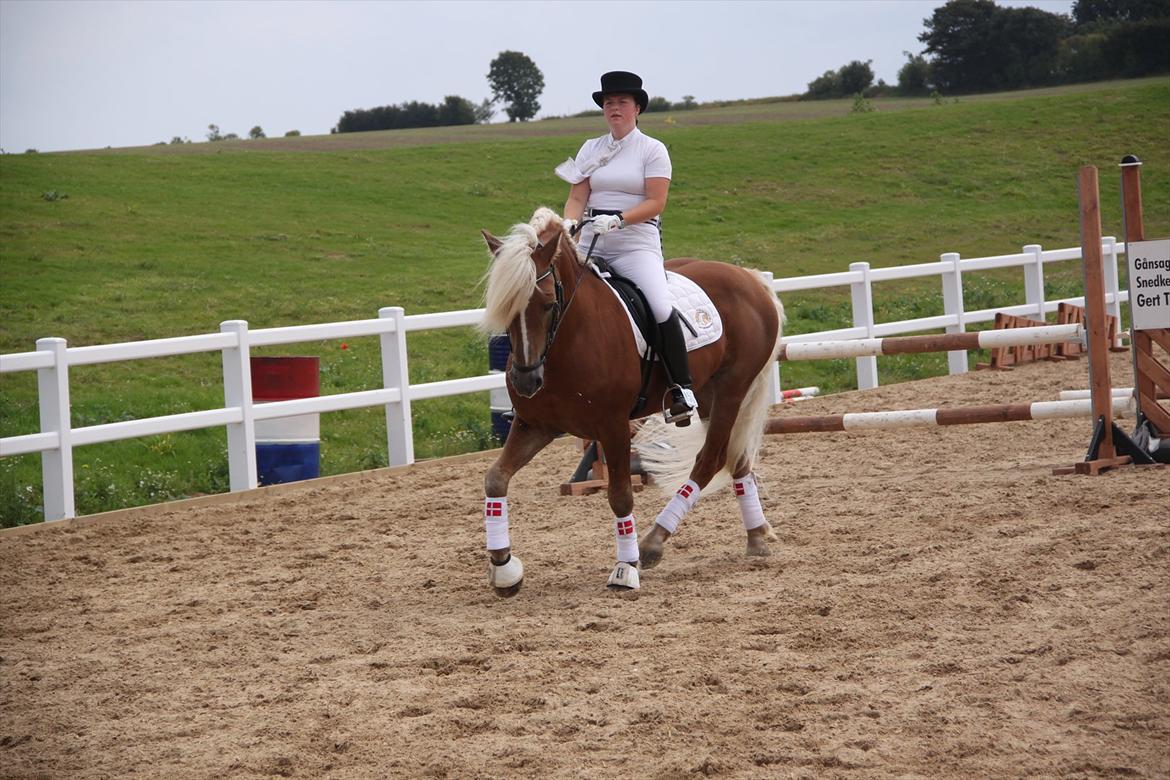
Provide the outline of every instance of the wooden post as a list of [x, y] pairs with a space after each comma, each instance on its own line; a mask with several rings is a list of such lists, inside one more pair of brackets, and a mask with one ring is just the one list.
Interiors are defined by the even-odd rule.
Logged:
[[1095, 426], [1089, 453], [1084, 461], [1074, 465], [1074, 472], [1084, 474], [1097, 474], [1110, 468], [1131, 463], [1130, 456], [1118, 456], [1114, 441], [1116, 429], [1113, 420], [1111, 390], [1112, 386], [1108, 360], [1108, 337], [1106, 321], [1104, 276], [1102, 262], [1098, 171], [1095, 166], [1084, 166], [1079, 171], [1078, 184], [1087, 332], [1087, 351], [1089, 359], [1089, 385]]

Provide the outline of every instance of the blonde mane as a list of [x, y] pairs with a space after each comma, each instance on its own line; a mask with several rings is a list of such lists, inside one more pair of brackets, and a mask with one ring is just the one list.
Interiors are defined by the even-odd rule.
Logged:
[[563, 228], [561, 217], [549, 208], [542, 207], [537, 209], [528, 223], [519, 223], [513, 226], [495, 254], [485, 274], [484, 317], [481, 326], [487, 333], [503, 333], [526, 306], [535, 288], [536, 270], [530, 256], [539, 244], [539, 235], [552, 227]]

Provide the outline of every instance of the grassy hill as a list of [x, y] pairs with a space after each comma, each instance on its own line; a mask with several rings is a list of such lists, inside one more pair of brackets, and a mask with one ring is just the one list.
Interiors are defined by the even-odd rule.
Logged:
[[[503, 231], [542, 204], [561, 206], [567, 189], [550, 171], [588, 136], [604, 132], [601, 118], [575, 118], [512, 126], [471, 127], [0, 157], [0, 351], [26, 351], [41, 336], [62, 336], [73, 346], [211, 332], [225, 319], [246, 319], [255, 327], [369, 318], [383, 305], [402, 305], [411, 314], [478, 306], [486, 256], [477, 230]], [[1148, 235], [1170, 234], [1170, 78], [965, 98], [958, 102], [874, 100], [872, 113], [850, 113], [850, 101], [745, 105], [645, 117], [642, 128], [669, 145], [676, 170], [664, 226], [667, 255], [718, 258], [788, 276], [842, 270], [852, 261], [867, 260], [878, 266], [928, 261], [949, 250], [969, 256], [1015, 252], [1024, 243], [1071, 247], [1079, 241], [1075, 174], [1084, 163], [1101, 167], [1104, 231], [1122, 237], [1116, 163], [1125, 152], [1141, 156]], [[79, 449], [76, 456], [80, 512], [226, 489], [222, 431], [207, 431]], [[218, 356], [81, 368], [73, 373], [74, 426], [221, 405]], [[489, 446], [486, 396], [417, 404], [416, 443], [421, 458]], [[323, 472], [335, 474], [386, 462], [378, 410], [330, 415], [322, 421]], [[484, 370], [487, 350], [470, 332], [447, 332], [411, 337], [412, 382], [430, 381]], [[357, 340], [342, 352], [335, 343], [302, 346], [284, 353], [321, 354], [323, 393], [376, 387], [381, 377], [374, 341]], [[0, 459], [0, 516], [7, 523], [31, 520], [39, 500], [39, 458]], [[33, 375], [0, 376], [0, 435], [37, 430]], [[791, 333], [847, 325], [848, 306], [841, 296], [821, 292], [787, 299]], [[936, 285], [923, 282], [884, 297], [879, 320], [938, 312]], [[852, 380], [847, 361], [794, 366], [785, 383], [844, 389]], [[1009, 275], [969, 280], [968, 292], [986, 306], [1018, 301], [1021, 281]], [[883, 364], [883, 381], [941, 373], [944, 361], [925, 356]], [[1048, 279], [1055, 292], [1077, 293], [1080, 277], [1070, 271]]]

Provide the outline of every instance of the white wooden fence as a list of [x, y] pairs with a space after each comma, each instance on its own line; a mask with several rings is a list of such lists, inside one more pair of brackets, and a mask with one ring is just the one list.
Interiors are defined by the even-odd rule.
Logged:
[[[37, 370], [41, 432], [0, 438], [0, 457], [41, 453], [45, 520], [75, 517], [73, 449], [84, 445], [219, 426], [227, 428], [230, 491], [257, 487], [255, 424], [257, 420], [379, 406], [385, 407], [390, 465], [414, 463], [411, 401], [503, 388], [505, 375], [498, 373], [410, 385], [405, 337], [411, 332], [476, 325], [484, 312], [480, 309], [407, 316], [401, 307], [382, 308], [377, 319], [251, 330], [244, 320], [222, 322], [219, 333], [107, 345], [68, 347], [63, 338], [39, 338], [35, 351], [0, 356], [0, 373]], [[775, 280], [771, 284], [779, 294], [849, 285], [851, 291], [853, 327], [788, 336], [785, 343], [879, 337], [943, 328], [949, 333], [963, 332], [969, 324], [993, 321], [996, 312], [1041, 319], [1063, 302], [1083, 305], [1083, 297], [1046, 301], [1044, 297], [1044, 265], [1080, 259], [1080, 247], [1045, 251], [1038, 245], [1027, 245], [1019, 254], [967, 259], [953, 253], [943, 254], [937, 262], [873, 269], [866, 262], [851, 263], [849, 271]], [[76, 428], [70, 423], [70, 367], [217, 351], [222, 355], [224, 404], [222, 408]], [[249, 353], [254, 347], [379, 335], [384, 388], [253, 405]], [[874, 322], [873, 286], [878, 283], [926, 276], [940, 276], [944, 311], [941, 315], [887, 323]], [[1024, 269], [1025, 303], [967, 312], [964, 306], [962, 278], [965, 273], [1012, 267]], [[1102, 242], [1108, 312], [1120, 318], [1120, 305], [1129, 295], [1119, 289], [1117, 262], [1125, 247], [1108, 236]], [[877, 358], [856, 357], [858, 388], [878, 387]], [[967, 371], [966, 351], [948, 352], [948, 366], [951, 374]], [[774, 375], [774, 403], [779, 401], [778, 375]]]

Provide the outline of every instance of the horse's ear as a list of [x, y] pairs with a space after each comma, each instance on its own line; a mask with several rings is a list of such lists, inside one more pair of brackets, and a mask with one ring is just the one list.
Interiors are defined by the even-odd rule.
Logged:
[[501, 241], [489, 232], [481, 229], [481, 233], [490, 251], [494, 255], [496, 255], [502, 245]]
[[540, 245], [532, 256], [543, 264], [551, 262], [559, 248], [559, 235], [557, 240], [550, 239], [547, 243]]

